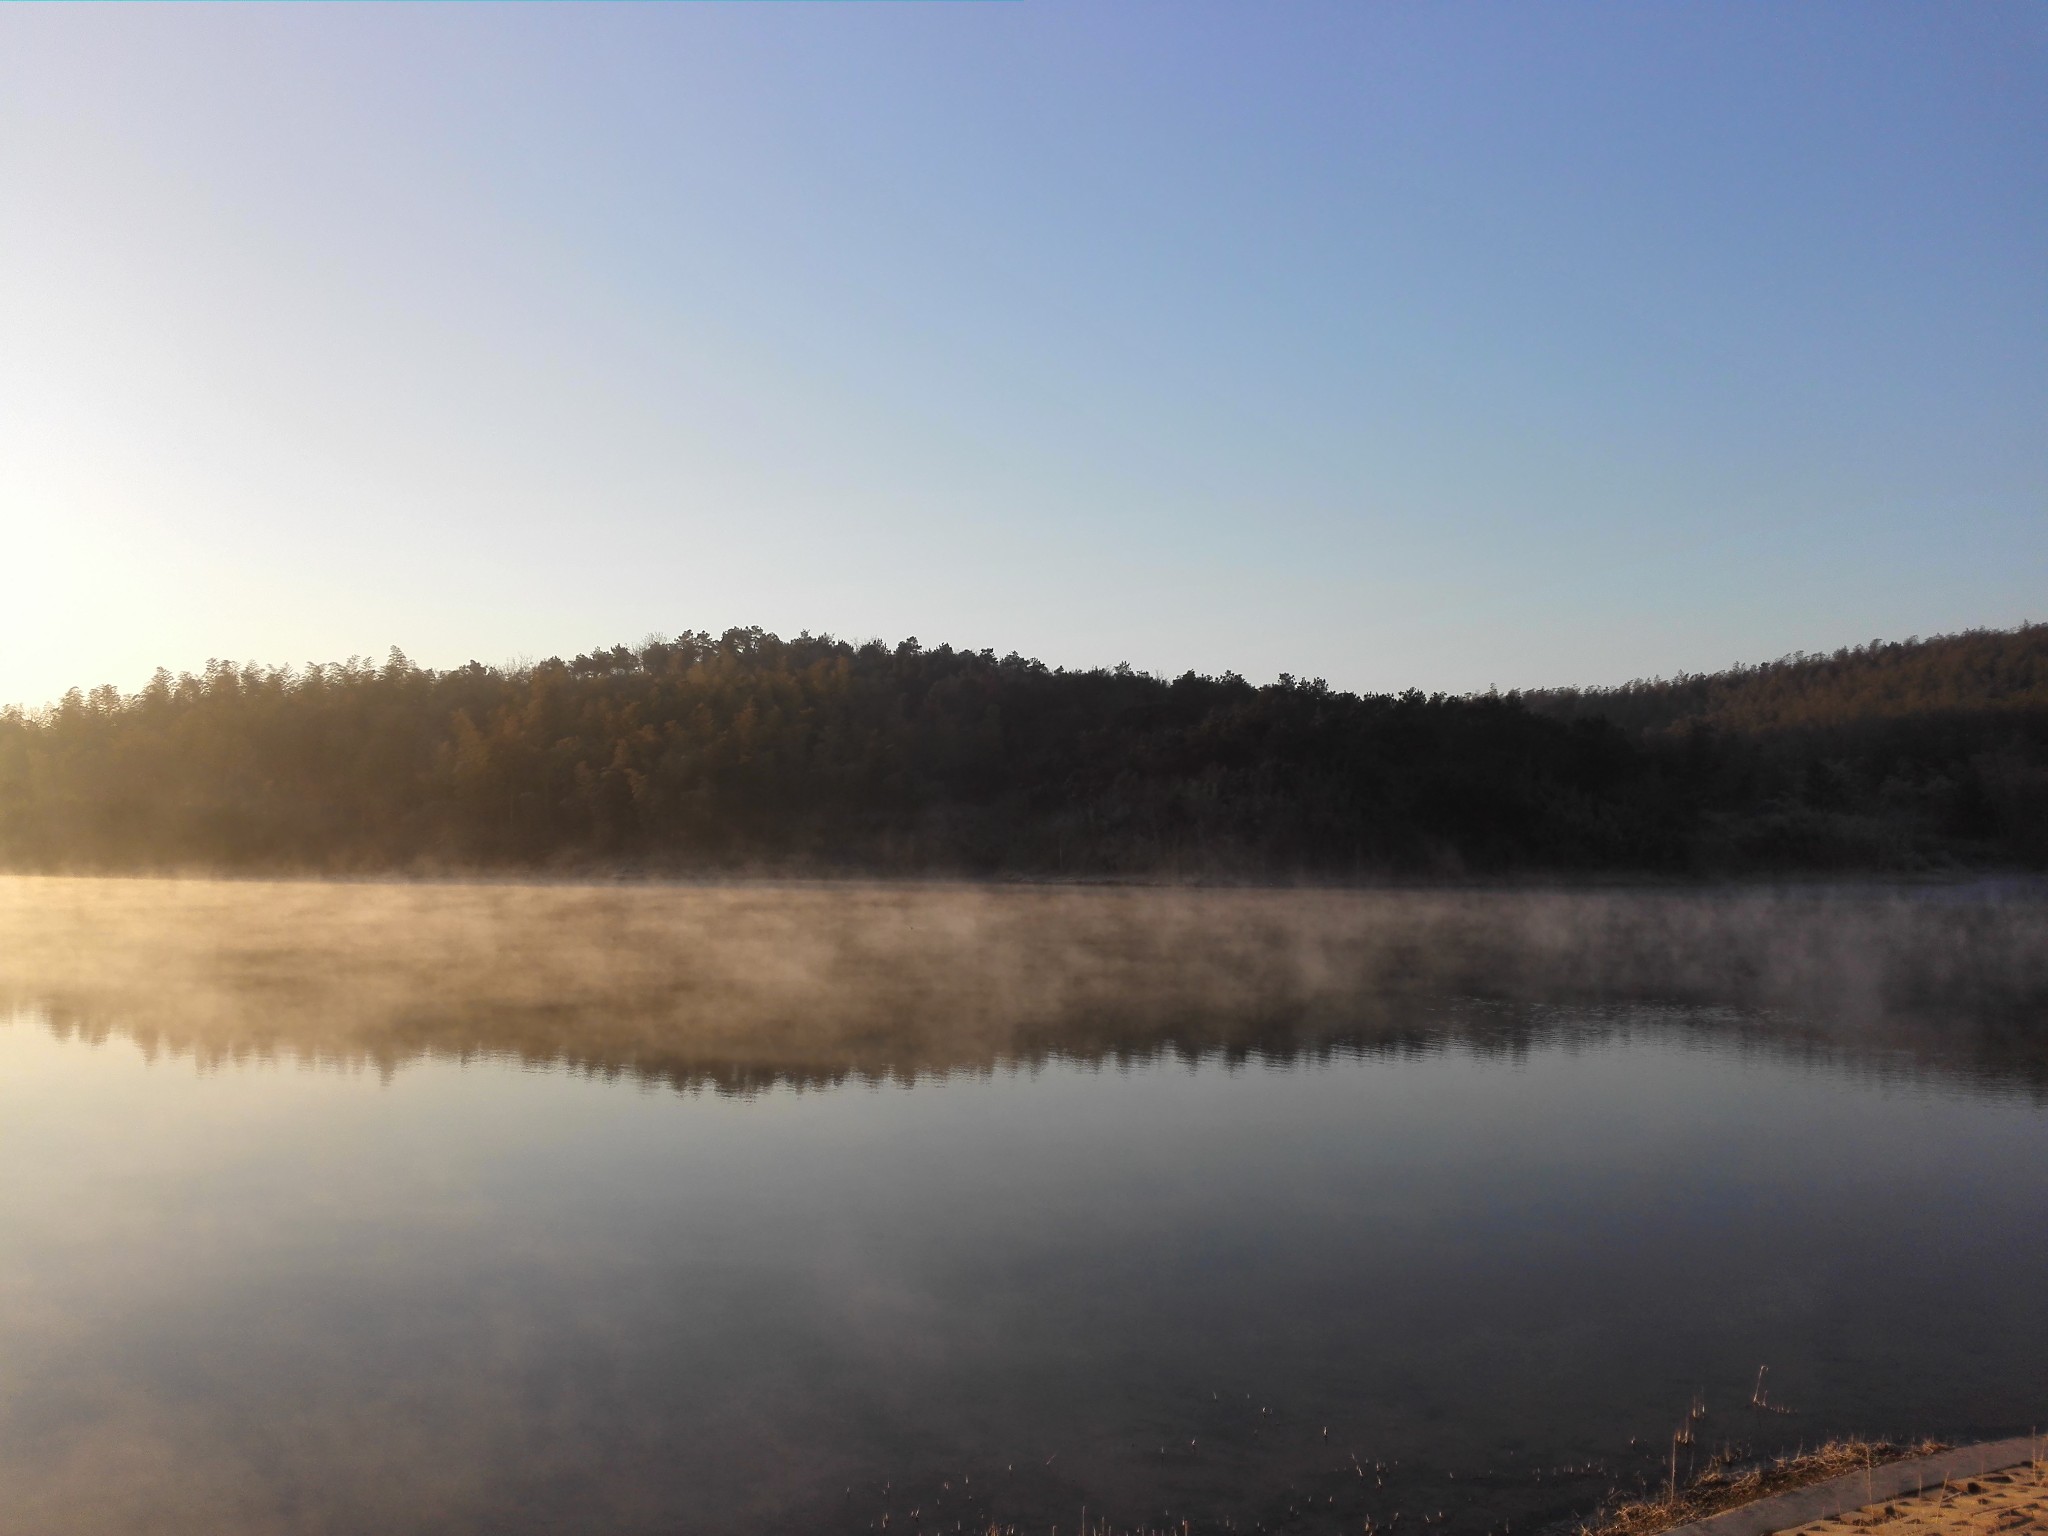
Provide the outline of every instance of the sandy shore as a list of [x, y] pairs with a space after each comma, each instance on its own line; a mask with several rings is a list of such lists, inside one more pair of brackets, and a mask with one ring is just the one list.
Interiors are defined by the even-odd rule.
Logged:
[[[2048, 1536], [2048, 1467], [2042, 1456], [2043, 1442], [2029, 1436], [1957, 1447], [1928, 1447], [1928, 1454], [1898, 1456], [1899, 1447], [1863, 1442], [1837, 1442], [1814, 1453], [1716, 1486], [1695, 1485], [1681, 1502], [1698, 1502], [1704, 1493], [1712, 1514], [1658, 1524], [1655, 1516], [1671, 1504], [1627, 1505], [1605, 1529], [1604, 1536], [1842, 1536], [1876, 1531], [1885, 1536], [1962, 1536], [1966, 1533], [2006, 1536]], [[1753, 1481], [1766, 1493], [1741, 1499], [1744, 1486]]]
[[1952, 1478], [1917, 1495], [1891, 1499], [1788, 1528], [1782, 1536], [1846, 1536], [1851, 1531], [1872, 1536], [2048, 1536], [2048, 1463], [2038, 1461], [1974, 1477]]

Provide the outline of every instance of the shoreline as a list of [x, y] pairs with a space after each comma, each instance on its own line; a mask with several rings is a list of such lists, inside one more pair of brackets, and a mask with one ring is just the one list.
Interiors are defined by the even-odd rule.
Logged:
[[1884, 1516], [1847, 1522], [1862, 1529], [1897, 1517], [1896, 1500], [1915, 1500], [1958, 1481], [2040, 1466], [2048, 1441], [2033, 1434], [1953, 1447], [1930, 1441], [1911, 1446], [1855, 1441], [1839, 1442], [1730, 1477], [1723, 1468], [1711, 1468], [1673, 1498], [1624, 1504], [1603, 1519], [1579, 1528], [1580, 1536], [1771, 1536], [1886, 1505]]

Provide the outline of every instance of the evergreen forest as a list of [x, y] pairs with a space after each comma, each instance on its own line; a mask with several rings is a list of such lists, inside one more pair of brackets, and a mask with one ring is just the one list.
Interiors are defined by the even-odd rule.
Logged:
[[1350, 694], [1313, 680], [1055, 669], [1014, 654], [737, 630], [683, 635], [515, 667], [418, 668], [403, 656], [283, 669], [215, 662], [196, 675], [161, 672], [140, 692], [74, 691], [50, 709], [0, 712], [0, 866], [43, 871], [854, 873], [1277, 880], [1615, 875], [1685, 878], [1754, 874], [2002, 870], [2048, 866], [2048, 624], [1857, 648], [1618, 688], [1497, 695]]

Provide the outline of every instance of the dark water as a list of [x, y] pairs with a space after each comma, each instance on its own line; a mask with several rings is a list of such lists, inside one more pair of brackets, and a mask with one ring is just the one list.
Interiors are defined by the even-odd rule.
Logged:
[[[1919, 1048], [1733, 1007], [1440, 1000], [1411, 1003], [1397, 1039], [1329, 1037], [1312, 1050], [1042, 1058], [900, 1083], [770, 1084], [740, 1097], [502, 1059], [417, 1059], [390, 1071], [146, 1054], [143, 1042], [18, 1014], [0, 1044], [0, 1532], [865, 1532], [1077, 1529], [1080, 1519], [1208, 1529], [1532, 1531], [1667, 1474], [1670, 1436], [1699, 1394], [1708, 1409], [1679, 1465], [1726, 1442], [1785, 1447], [1842, 1432], [1975, 1437], [2048, 1423], [2048, 1108], [2037, 1073], [1953, 1038]], [[1749, 1407], [1760, 1365], [1781, 1413]]]

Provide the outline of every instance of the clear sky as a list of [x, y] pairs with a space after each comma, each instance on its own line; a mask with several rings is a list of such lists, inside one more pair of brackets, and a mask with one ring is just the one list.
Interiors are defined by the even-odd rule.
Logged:
[[539, 656], [735, 623], [1016, 650], [1064, 664], [1319, 675], [1348, 688], [1467, 688], [1604, 681], [2048, 614], [2048, 4], [1156, 4], [1025, 0], [1011, 5], [0, 8], [0, 703], [227, 658], [292, 663], [402, 647], [423, 665]]

